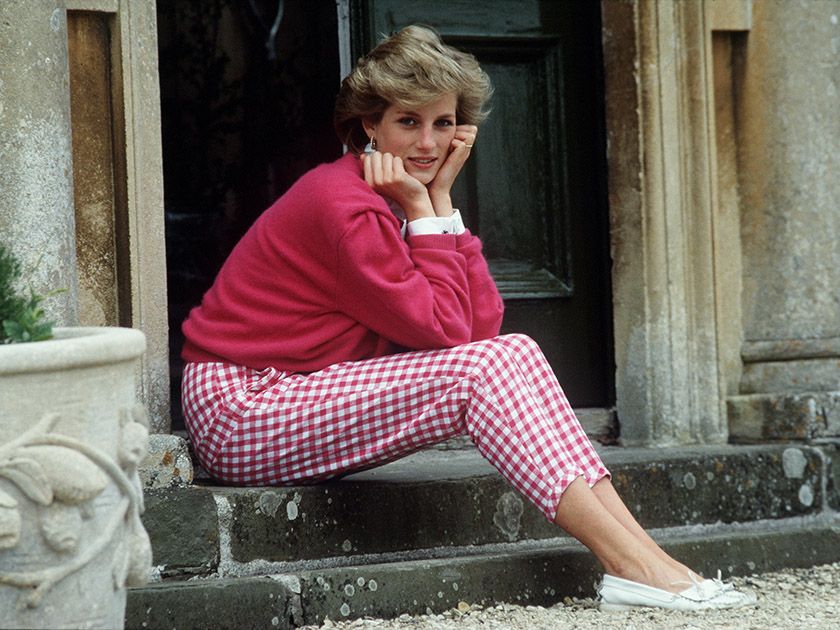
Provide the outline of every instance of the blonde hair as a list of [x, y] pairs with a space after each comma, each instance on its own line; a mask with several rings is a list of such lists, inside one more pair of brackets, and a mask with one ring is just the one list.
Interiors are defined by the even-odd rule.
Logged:
[[490, 79], [472, 55], [443, 44], [437, 33], [428, 27], [413, 25], [402, 29], [379, 44], [359, 61], [354, 69], [343, 81], [337, 98], [334, 115], [334, 125], [340, 140], [354, 153], [359, 154], [368, 141], [362, 122], [365, 118], [378, 122], [387, 106], [394, 104], [409, 108], [425, 105], [445, 94], [453, 93], [457, 96], [456, 123], [478, 125], [490, 112], [484, 108], [492, 93]]

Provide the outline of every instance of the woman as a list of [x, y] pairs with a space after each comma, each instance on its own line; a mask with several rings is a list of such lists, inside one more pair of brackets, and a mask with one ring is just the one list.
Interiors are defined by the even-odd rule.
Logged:
[[350, 151], [343, 158], [310, 171], [259, 218], [230, 255], [211, 288], [185, 322], [183, 406], [187, 427], [200, 462], [215, 479], [231, 484], [298, 484], [327, 479], [403, 456], [422, 447], [467, 433], [484, 456], [549, 518], [591, 549], [607, 571], [598, 593], [604, 608], [639, 605], [692, 609], [743, 605], [749, 598], [717, 580], [704, 580], [662, 551], [633, 518], [612, 487], [609, 474], [587, 438], [537, 344], [523, 335], [498, 336], [504, 307], [483, 257], [479, 240], [466, 229], [450, 198], [451, 187], [473, 148], [491, 90], [489, 80], [473, 57], [444, 45], [433, 31], [412, 25], [376, 46], [343, 82], [336, 104], [335, 129]]

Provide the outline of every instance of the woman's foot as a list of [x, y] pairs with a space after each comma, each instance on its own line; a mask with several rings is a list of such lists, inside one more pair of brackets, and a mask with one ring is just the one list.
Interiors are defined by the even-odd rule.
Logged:
[[699, 610], [736, 608], [754, 604], [757, 600], [754, 594], [737, 590], [730, 584], [724, 583], [720, 579], [708, 580], [698, 580], [692, 576], [692, 585], [679, 592], [674, 592], [649, 586], [641, 583], [606, 574], [597, 589], [600, 608], [605, 611], [624, 610], [637, 607], [649, 607], [673, 610], [694, 611]]
[[633, 562], [625, 562], [619, 565], [605, 565], [606, 573], [612, 576], [672, 593], [679, 593], [699, 582], [703, 582], [703, 578], [684, 565], [671, 558], [662, 552], [658, 553], [650, 549], [643, 549], [635, 558]]

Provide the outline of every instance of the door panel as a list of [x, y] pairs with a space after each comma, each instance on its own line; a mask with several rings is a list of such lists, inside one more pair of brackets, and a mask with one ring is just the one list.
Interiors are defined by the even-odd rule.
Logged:
[[505, 299], [559, 297], [572, 295], [565, 208], [565, 176], [557, 140], [561, 116], [558, 100], [558, 46], [555, 40], [532, 42], [501, 42], [497, 41], [490, 51], [485, 40], [481, 53], [482, 65], [491, 77], [495, 88], [493, 113], [480, 130], [470, 169], [459, 178], [452, 195], [465, 207], [465, 218], [469, 225], [482, 235], [486, 253]]
[[490, 117], [482, 126], [470, 161], [453, 189], [453, 197], [469, 228], [481, 236], [490, 266], [508, 308], [502, 332], [526, 332], [540, 343], [574, 406], [612, 406], [613, 400], [607, 229], [600, 52], [599, 3], [549, 0], [496, 0], [479, 3], [469, 0], [406, 2], [398, 0], [358, 0], [351, 6], [354, 58], [361, 56], [379, 37], [415, 22], [434, 27], [448, 43], [475, 54], [496, 88]]

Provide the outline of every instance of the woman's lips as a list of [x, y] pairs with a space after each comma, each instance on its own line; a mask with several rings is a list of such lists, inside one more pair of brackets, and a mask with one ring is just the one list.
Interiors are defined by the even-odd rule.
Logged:
[[426, 169], [430, 168], [436, 164], [437, 159], [432, 157], [426, 158], [415, 157], [411, 157], [407, 160], [414, 166], [421, 169]]

